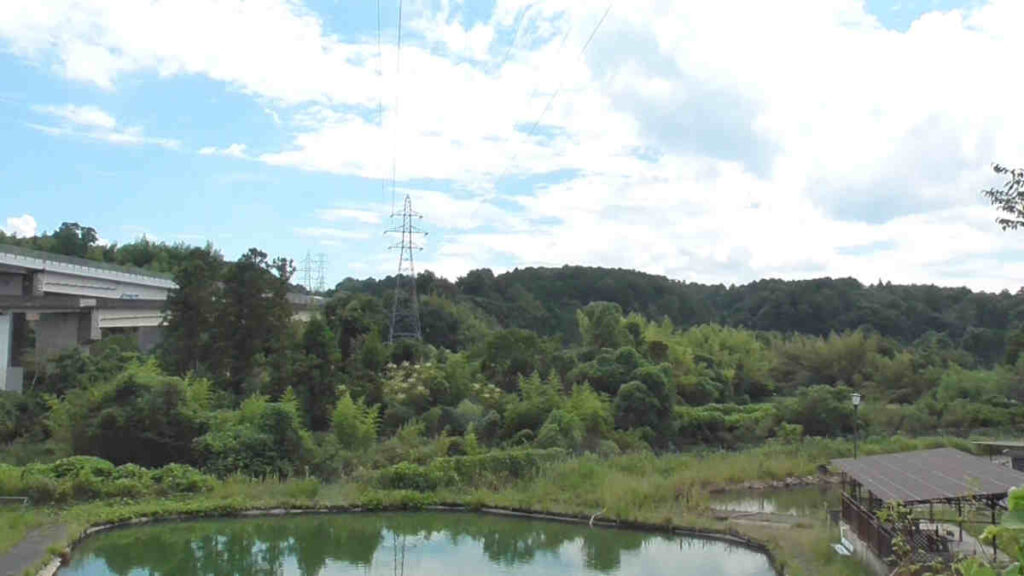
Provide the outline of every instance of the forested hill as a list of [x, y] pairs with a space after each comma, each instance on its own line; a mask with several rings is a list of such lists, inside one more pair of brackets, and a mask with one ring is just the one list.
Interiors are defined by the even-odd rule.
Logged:
[[[497, 275], [487, 269], [473, 270], [453, 284], [426, 271], [417, 281], [420, 294], [471, 301], [506, 327], [526, 328], [547, 335], [563, 335], [569, 341], [577, 340], [576, 310], [593, 301], [617, 302], [626, 312], [636, 312], [652, 319], [669, 318], [678, 328], [711, 322], [763, 331], [794, 332], [818, 335], [863, 329], [909, 344], [925, 336], [946, 335], [952, 344], [972, 353], [984, 364], [1002, 360], [1007, 335], [1024, 325], [1024, 294], [974, 292], [966, 288], [946, 288], [928, 285], [863, 284], [854, 279], [764, 280], [738, 286], [710, 285], [684, 282], [631, 270], [573, 266], [557, 268], [524, 268]], [[393, 277], [380, 280], [347, 279], [336, 286], [339, 292], [365, 293], [386, 298], [393, 285]]]
[[[1024, 324], [1024, 293], [988, 293], [926, 285], [862, 284], [855, 279], [763, 280], [740, 286], [708, 285], [684, 282], [631, 270], [572, 266], [557, 268], [524, 268], [497, 275], [486, 269], [474, 270], [453, 282], [424, 271], [416, 281], [423, 300], [424, 328], [428, 335], [447, 334], [430, 343], [437, 345], [452, 344], [450, 335], [469, 312], [487, 324], [531, 330], [546, 336], [555, 336], [570, 344], [579, 341], [576, 311], [592, 301], [609, 301], [656, 321], [667, 317], [678, 327], [715, 323], [760, 331], [793, 332], [822, 336], [860, 329], [911, 344], [923, 338], [947, 340], [934, 343], [967, 351], [980, 363], [988, 366], [1004, 359], [1007, 344]], [[144, 238], [124, 245], [99, 245], [96, 230], [76, 223], [65, 223], [55, 232], [25, 239], [0, 234], [0, 243], [173, 273], [186, 266], [193, 253], [188, 245], [153, 242]], [[345, 279], [331, 293], [336, 294], [369, 294], [380, 298], [381, 308], [387, 311], [394, 280], [390, 277], [379, 280]], [[377, 318], [384, 328], [387, 319]], [[1024, 332], [1018, 342], [1024, 347]]]

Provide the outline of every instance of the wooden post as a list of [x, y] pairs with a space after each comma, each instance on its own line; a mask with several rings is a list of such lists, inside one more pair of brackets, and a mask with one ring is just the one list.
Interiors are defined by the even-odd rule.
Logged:
[[958, 499], [956, 502], [957, 513], [957, 517], [959, 532], [959, 541], [962, 542], [963, 540], [963, 532], [962, 505], [962, 501]]

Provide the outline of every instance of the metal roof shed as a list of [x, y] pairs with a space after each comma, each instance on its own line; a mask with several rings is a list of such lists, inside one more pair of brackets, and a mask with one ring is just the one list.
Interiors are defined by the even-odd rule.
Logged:
[[843, 473], [844, 486], [841, 514], [842, 520], [863, 543], [880, 559], [891, 558], [893, 553], [892, 543], [897, 534], [893, 527], [882, 522], [876, 512], [887, 503], [899, 503], [910, 508], [927, 504], [931, 528], [923, 529], [921, 520], [917, 520], [915, 527], [905, 529], [904, 534], [914, 551], [938, 558], [947, 559], [951, 557], [951, 541], [941, 534], [934, 520], [934, 504], [944, 504], [955, 508], [962, 541], [965, 506], [969, 510], [972, 502], [985, 504], [991, 511], [991, 523], [996, 523], [996, 509], [1005, 507], [1004, 500], [1011, 489], [1024, 485], [1024, 474], [1008, 467], [952, 448], [934, 449], [857, 458], [832, 460], [832, 466]]
[[910, 505], [934, 502], [949, 502], [965, 498], [987, 499], [1004, 498], [1010, 489], [1024, 485], [1024, 473], [949, 447], [927, 450], [872, 456], [855, 459], [840, 459], [831, 461], [833, 465], [884, 502], [900, 502]]

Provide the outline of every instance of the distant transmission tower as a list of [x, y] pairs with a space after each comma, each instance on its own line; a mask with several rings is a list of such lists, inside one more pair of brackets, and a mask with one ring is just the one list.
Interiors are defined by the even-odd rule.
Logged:
[[389, 343], [404, 339], [421, 339], [421, 331], [416, 288], [416, 277], [414, 265], [413, 252], [422, 249], [415, 241], [416, 236], [424, 236], [428, 234], [413, 224], [414, 220], [422, 219], [421, 215], [413, 211], [410, 195], [406, 194], [402, 213], [393, 213], [392, 218], [402, 217], [402, 224], [388, 230], [387, 233], [400, 235], [401, 239], [389, 248], [398, 249], [400, 253], [396, 278], [389, 337]]
[[313, 263], [316, 265], [315, 286], [315, 292], [320, 293], [324, 292], [326, 288], [325, 272], [327, 263], [327, 256], [323, 253], [318, 253], [316, 259]]
[[300, 265], [296, 271], [302, 280], [302, 285], [306, 287], [307, 290], [312, 291], [313, 289], [312, 283], [313, 277], [313, 261], [310, 253], [308, 250], [306, 256], [300, 261]]

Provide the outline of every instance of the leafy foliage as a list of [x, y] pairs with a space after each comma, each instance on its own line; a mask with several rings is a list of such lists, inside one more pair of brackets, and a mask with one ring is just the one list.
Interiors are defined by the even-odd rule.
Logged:
[[61, 400], [54, 400], [49, 420], [54, 436], [68, 443], [75, 454], [93, 455], [121, 464], [130, 462], [148, 466], [156, 466], [174, 462], [192, 462], [191, 443], [205, 431], [205, 414], [209, 407], [209, 384], [203, 380], [184, 379], [163, 374], [154, 362], [143, 364], [133, 362], [115, 377], [90, 387], [71, 390]]
[[1008, 179], [1001, 188], [991, 188], [982, 191], [983, 195], [997, 208], [1005, 215], [997, 219], [997, 223], [1004, 229], [1017, 229], [1024, 224], [1024, 169], [1012, 169], [996, 164], [992, 167], [997, 175], [1005, 175]]
[[0, 496], [27, 496], [35, 503], [64, 502], [102, 498], [135, 498], [185, 493], [198, 493], [212, 489], [214, 482], [212, 478], [191, 467], [180, 464], [171, 464], [164, 467], [151, 470], [132, 464], [127, 464], [115, 467], [111, 462], [93, 457], [76, 456], [57, 461], [51, 464], [34, 464], [23, 467], [0, 465]]
[[195, 448], [204, 469], [218, 476], [225, 476], [236, 473], [263, 478], [269, 477], [284, 478], [305, 472], [305, 467], [312, 462], [314, 446], [309, 432], [303, 427], [297, 404], [293, 394], [287, 394], [278, 402], [268, 401], [267, 397], [257, 394], [246, 399], [238, 411], [223, 411], [213, 416], [208, 433], [196, 439]]
[[360, 401], [353, 401], [349, 394], [345, 393], [339, 399], [334, 410], [332, 420], [333, 431], [340, 445], [346, 450], [366, 450], [377, 440], [378, 419], [378, 407], [367, 407]]
[[[37, 370], [24, 397], [0, 397], [0, 442], [49, 441], [54, 454], [96, 455], [118, 463], [158, 466], [174, 462], [198, 465], [219, 476], [289, 477], [311, 473], [332, 478], [405, 463], [423, 467], [436, 458], [479, 456], [487, 450], [551, 448], [604, 454], [709, 445], [730, 448], [776, 440], [789, 446], [808, 442], [808, 438], [850, 436], [855, 426], [849, 395], [856, 390], [865, 397], [858, 424], [863, 435], [969, 434], [977, 430], [1009, 430], [1024, 424], [1024, 359], [1020, 358], [1024, 298], [924, 286], [863, 285], [853, 280], [764, 281], [738, 287], [700, 286], [629, 271], [573, 267], [516, 270], [500, 275], [479, 269], [452, 283], [426, 271], [418, 277], [426, 342], [384, 343], [393, 279], [345, 280], [327, 294], [322, 314], [300, 324], [287, 300], [292, 263], [252, 249], [230, 264], [212, 249], [156, 244], [144, 239], [108, 252], [90, 244], [86, 257], [174, 271], [179, 286], [167, 303], [169, 318], [159, 365], [141, 355], [125, 335], [103, 340], [87, 354], [74, 351]], [[86, 230], [69, 226], [58, 235], [14, 240], [52, 250], [89, 240]]]

